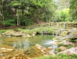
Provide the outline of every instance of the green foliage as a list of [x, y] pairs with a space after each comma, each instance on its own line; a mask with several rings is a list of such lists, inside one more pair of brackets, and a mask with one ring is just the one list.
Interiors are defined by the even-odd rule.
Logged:
[[21, 5], [22, 4], [17, 1], [13, 1], [12, 3], [11, 1], [11, 6], [14, 6], [12, 7], [17, 6]]
[[68, 45], [67, 47], [68, 49], [75, 46], [71, 45]]
[[70, 12], [72, 19], [73, 20], [77, 20], [77, 0], [70, 0]]
[[13, 19], [9, 19], [7, 20], [3, 21], [5, 22], [1, 21], [0, 22], [1, 23], [4, 25], [8, 25], [15, 26], [15, 20]]
[[[13, 25], [13, 24], [10, 23], [14, 22], [14, 25], [20, 26], [18, 25], [29, 25], [35, 22], [36, 24], [36, 22], [39, 23], [40, 21], [49, 20], [51, 19], [51, 15], [52, 17], [55, 11], [55, 6], [53, 5], [55, 5], [52, 0], [18, 0], [10, 1], [12, 0], [8, 1], [5, 0], [4, 2], [0, 2], [4, 5], [1, 7], [3, 7], [2, 11], [3, 9], [3, 15], [2, 13], [3, 18], [1, 22], [4, 26], [5, 25]], [[15, 18], [10, 18], [10, 17], [14, 17]], [[3, 20], [4, 22], [3, 24], [2, 22]]]
[[6, 31], [7, 30], [0, 30], [0, 33], [2, 33]]
[[34, 23], [28, 18], [26, 18], [25, 23], [26, 21], [26, 25], [32, 25]]
[[25, 25], [32, 25], [33, 23], [34, 22], [29, 19], [31, 18], [26, 17], [23, 15], [19, 17], [19, 19], [20, 25], [24, 26]]
[[[32, 34], [33, 32], [37, 33], [37, 32], [41, 34], [41, 33], [46, 31], [51, 34], [53, 33], [53, 30], [58, 30], [54, 27], [50, 27], [50, 25], [48, 28], [46, 24], [45, 26], [47, 27], [40, 27], [40, 25], [36, 26], [38, 27], [32, 26], [31, 26], [25, 29], [26, 30], [20, 29], [17, 30], [23, 30], [21, 31], [28, 34]], [[31, 30], [31, 28], [32, 28], [32, 29]], [[33, 30], [33, 28], [34, 28], [34, 29]]]
[[53, 56], [53, 55], [46, 57], [45, 56], [37, 58], [38, 59], [76, 59], [77, 57], [77, 55], [74, 54], [72, 55], [71, 56], [66, 54], [67, 55], [61, 54], [60, 54]]
[[60, 44], [57, 45], [61, 46], [68, 46], [66, 44], [60, 43]]
[[44, 17], [44, 13], [40, 15], [40, 19], [43, 19]]
[[59, 10], [55, 12], [56, 16], [55, 14], [56, 20], [57, 21], [70, 21], [71, 19], [69, 12], [71, 10], [68, 8], [64, 9], [63, 9], [59, 11]]

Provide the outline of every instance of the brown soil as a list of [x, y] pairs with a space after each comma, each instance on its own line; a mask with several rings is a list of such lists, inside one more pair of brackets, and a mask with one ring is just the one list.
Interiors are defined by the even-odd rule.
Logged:
[[5, 29], [13, 29], [18, 27], [16, 26], [10, 26], [6, 27], [4, 26], [0, 26], [0, 30]]

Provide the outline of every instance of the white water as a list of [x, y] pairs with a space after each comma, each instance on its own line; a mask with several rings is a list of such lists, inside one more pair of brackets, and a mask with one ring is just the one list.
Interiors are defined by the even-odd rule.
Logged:
[[65, 22], [63, 25], [64, 29], [66, 26]]
[[40, 34], [43, 35], [43, 32]]
[[11, 34], [10, 34], [6, 37], [11, 37]]
[[59, 32], [63, 30], [64, 29], [59, 29], [56, 34], [57, 37], [59, 33]]
[[54, 36], [55, 35], [54, 32], [54, 30], [52, 35]]
[[60, 38], [59, 39], [50, 41], [45, 43], [47, 45], [52, 45], [50, 46], [54, 49], [50, 51], [53, 52], [54, 52], [56, 47], [57, 49], [58, 47], [59, 46], [52, 44], [55, 43], [57, 41], [62, 40], [68, 38], [72, 38], [74, 36], [72, 35], [67, 35], [67, 36]]

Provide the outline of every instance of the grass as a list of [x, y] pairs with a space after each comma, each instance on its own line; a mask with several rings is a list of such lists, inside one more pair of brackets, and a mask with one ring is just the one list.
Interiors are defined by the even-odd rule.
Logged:
[[75, 46], [71, 45], [68, 45], [67, 48], [70, 49], [70, 48]]
[[48, 33], [52, 33], [55, 29], [56, 30], [58, 29], [55, 27], [48, 26], [46, 27], [36, 27], [32, 29], [30, 29], [31, 27], [24, 29], [18, 28], [17, 30], [21, 31], [28, 34], [32, 34], [34, 32], [42, 33], [43, 32], [46, 30]]
[[43, 56], [43, 57], [36, 58], [39, 59], [77, 59], [77, 55], [73, 54], [75, 55], [70, 55], [72, 56], [65, 54], [67, 55], [61, 54], [59, 54], [54, 56], [52, 55], [51, 55], [47, 57]]
[[65, 44], [61, 43], [59, 44], [57, 45], [59, 46], [68, 46]]
[[[45, 25], [31, 25], [31, 26], [24, 27], [24, 29], [20, 27], [15, 29], [4, 29], [4, 30], [0, 30], [0, 33], [3, 33], [7, 31], [9, 32], [11, 32], [11, 30], [15, 31], [13, 30], [22, 31], [23, 33], [32, 35], [34, 32], [37, 33], [37, 32], [41, 34], [41, 33], [46, 31], [46, 32], [51, 34], [53, 33], [53, 31], [56, 31], [58, 29], [58, 27], [54, 26], [51, 27], [51, 26], [48, 25], [46, 24]], [[8, 31], [9, 30], [9, 31]], [[56, 33], [56, 32], [55, 33]], [[7, 34], [7, 33], [6, 34]]]
[[[77, 21], [72, 21], [74, 22], [68, 21], [69, 22], [64, 21], [66, 22], [55, 22], [58, 23], [77, 23]], [[47, 22], [50, 23], [56, 23], [54, 22]]]
[[6, 30], [0, 30], [0, 33], [2, 33], [8, 30], [10, 29], [8, 29]]

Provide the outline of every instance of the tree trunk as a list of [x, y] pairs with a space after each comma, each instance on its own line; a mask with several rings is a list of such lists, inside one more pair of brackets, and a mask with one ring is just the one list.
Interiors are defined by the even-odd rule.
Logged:
[[3, 10], [3, 1], [2, 4], [2, 13], [3, 21], [4, 23], [4, 19]]
[[22, 16], [24, 12], [22, 8]]
[[17, 19], [17, 26], [20, 26], [19, 19], [18, 8], [17, 10], [17, 15], [16, 13]]

